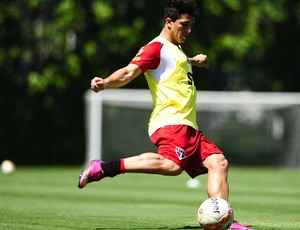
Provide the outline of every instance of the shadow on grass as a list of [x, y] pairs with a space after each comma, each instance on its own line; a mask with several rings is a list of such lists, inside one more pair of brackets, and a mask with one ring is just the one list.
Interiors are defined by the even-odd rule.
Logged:
[[[159, 229], [172, 230], [177, 230], [194, 229], [201, 229], [201, 227], [197, 225], [198, 226], [186, 226], [175, 228], [166, 227], [152, 228], [148, 227], [142, 228], [143, 229], [136, 227], [132, 227], [126, 229], [140, 229], [140, 230], [144, 229], [161, 230]], [[113, 229], [122, 229], [124, 230], [124, 228], [120, 227], [115, 228], [115, 227], [106, 228], [108, 227], [104, 228], [96, 228], [95, 230]], [[275, 230], [275, 228], [268, 228], [268, 230]], [[248, 226], [247, 227], [251, 228], [254, 226]], [[266, 228], [265, 230], [267, 230]]]
[[[177, 230], [192, 229], [200, 229], [200, 226], [196, 225], [198, 226], [186, 226], [175, 228], [165, 227], [153, 228], [147, 227], [141, 229], [150, 229], [155, 230], [155, 229], [160, 230], [160, 229], [171, 230]], [[115, 227], [106, 228], [108, 227], [104, 228], [96, 228], [95, 230], [113, 229], [122, 229], [124, 230], [124, 228], [120, 227], [115, 228]], [[138, 229], [142, 230], [140, 229], [142, 228], [135, 227], [131, 227], [126, 229]]]

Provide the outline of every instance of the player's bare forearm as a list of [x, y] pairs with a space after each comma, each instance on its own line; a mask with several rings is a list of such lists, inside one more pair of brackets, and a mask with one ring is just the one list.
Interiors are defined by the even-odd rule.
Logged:
[[192, 65], [200, 67], [207, 68], [205, 69], [209, 68], [208, 56], [207, 58], [207, 56], [203, 54], [200, 54], [193, 57], [190, 57], [189, 60], [190, 61]]
[[96, 92], [98, 92], [108, 88], [118, 88], [123, 86], [127, 84], [142, 73], [141, 69], [136, 65], [132, 64], [129, 64], [129, 65], [116, 71], [113, 73], [108, 77], [104, 79], [99, 77], [94, 77], [91, 81], [91, 89]]
[[132, 80], [133, 80], [133, 75], [131, 71], [130, 71], [125, 67], [116, 71], [107, 78], [105, 80], [104, 78], [105, 88], [118, 88], [123, 86], [127, 84]]

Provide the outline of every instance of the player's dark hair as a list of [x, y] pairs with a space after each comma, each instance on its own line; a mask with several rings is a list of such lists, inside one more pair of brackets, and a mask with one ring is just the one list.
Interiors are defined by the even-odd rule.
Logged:
[[198, 8], [196, 4], [190, 0], [171, 0], [166, 6], [164, 12], [164, 19], [169, 18], [171, 18], [172, 21], [175, 21], [181, 17], [181, 15], [187, 14], [195, 18], [198, 16], [198, 12], [199, 12]]

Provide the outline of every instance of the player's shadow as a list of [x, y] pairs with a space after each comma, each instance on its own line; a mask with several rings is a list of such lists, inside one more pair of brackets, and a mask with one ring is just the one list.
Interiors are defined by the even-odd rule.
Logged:
[[168, 229], [173, 230], [177, 230], [192, 229], [200, 229], [200, 226], [198, 225], [196, 226], [186, 226], [178, 228], [165, 228]]
[[[149, 229], [154, 230], [177, 230], [194, 229], [200, 229], [200, 226], [198, 225], [196, 226], [186, 226], [175, 228], [165, 227], [153, 228], [147, 227], [143, 228], [131, 227], [126, 227], [126, 229], [137, 229], [141, 230], [145, 229], [145, 230]], [[105, 228], [101, 228], [102, 227], [94, 229], [97, 230], [112, 229], [116, 230], [120, 229], [125, 230], [125, 228], [124, 227], [120, 227], [114, 228], [116, 227]]]
[[[191, 229], [203, 229], [198, 225], [196, 226], [185, 226], [176, 228], [164, 227], [155, 228], [147, 227], [143, 228], [133, 227], [126, 227], [127, 230], [134, 229], [142, 230], [146, 229], [145, 230], [149, 229], [154, 230], [183, 230], [188, 229], [186, 230]], [[125, 230], [125, 228], [124, 227], [120, 227], [114, 228], [116, 227], [105, 228], [101, 228], [102, 227], [94, 229], [97, 230], [102, 230], [106, 229], [106, 230], [110, 229], [112, 230], [116, 230], [120, 229]], [[246, 226], [251, 228], [254, 226]], [[270, 230], [272, 229], [274, 228], [270, 228]]]

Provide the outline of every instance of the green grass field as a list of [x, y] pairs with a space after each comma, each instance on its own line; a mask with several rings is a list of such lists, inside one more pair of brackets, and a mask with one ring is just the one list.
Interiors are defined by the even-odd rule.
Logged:
[[[89, 184], [84, 190], [77, 189], [78, 176], [81, 171], [79, 167], [60, 167], [30, 168], [17, 168], [15, 173], [11, 175], [0, 174], [0, 229], [90, 229], [98, 230], [105, 229], [199, 229], [196, 216], [198, 207], [206, 197], [205, 185], [206, 181], [206, 175], [198, 177], [203, 185], [197, 189], [188, 189], [185, 182], [189, 179], [186, 174], [176, 177], [167, 177], [155, 175], [127, 174], [116, 177], [112, 179], [108, 178], [98, 183]], [[300, 229], [300, 171], [294, 170], [249, 168], [231, 168], [229, 181], [231, 191], [230, 202], [235, 212], [235, 219], [256, 230], [286, 229], [291, 230]]]

